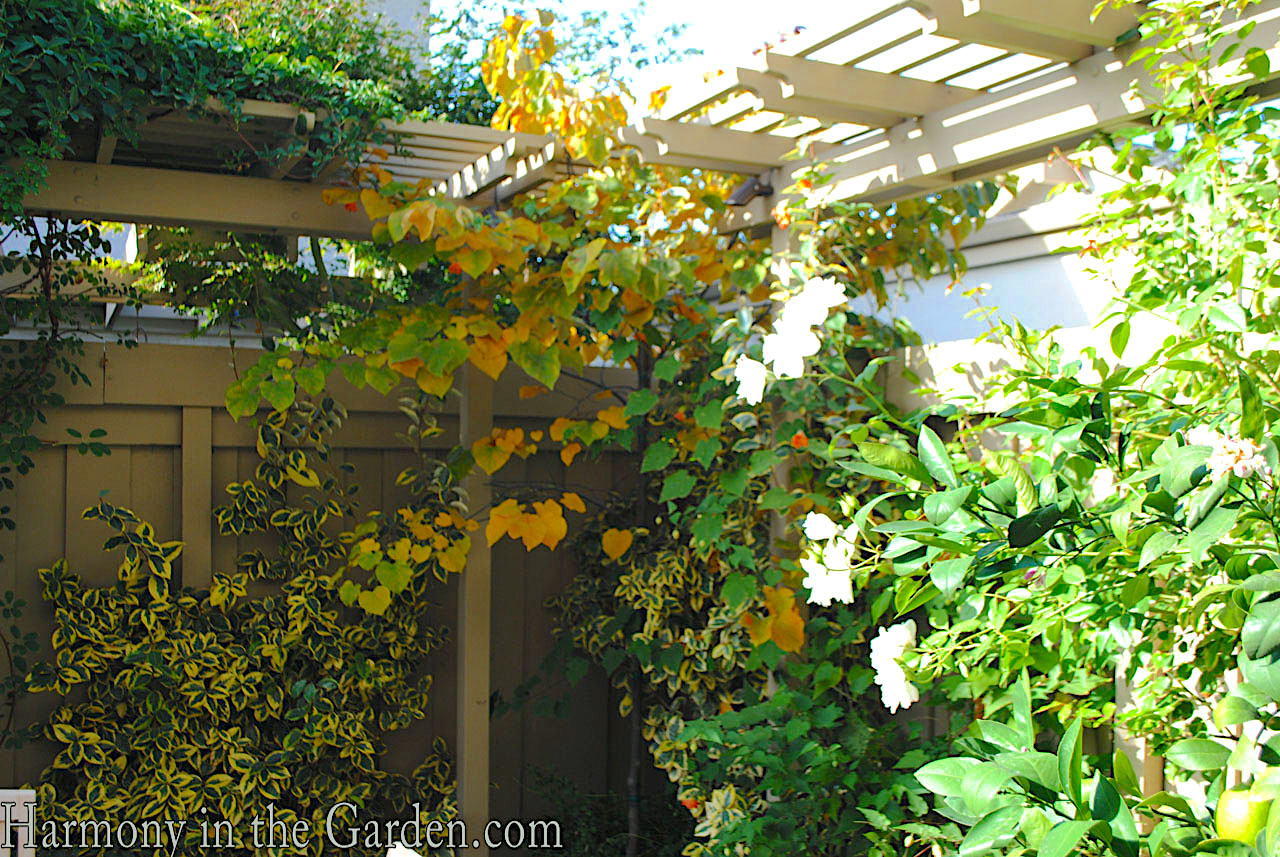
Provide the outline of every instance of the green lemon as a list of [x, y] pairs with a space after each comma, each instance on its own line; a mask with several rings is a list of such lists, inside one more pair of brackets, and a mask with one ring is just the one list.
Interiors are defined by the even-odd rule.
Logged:
[[1219, 799], [1215, 815], [1216, 832], [1219, 838], [1237, 841], [1252, 845], [1255, 841], [1258, 834], [1265, 828], [1271, 804], [1270, 800], [1252, 799], [1248, 788], [1238, 788], [1223, 792]]

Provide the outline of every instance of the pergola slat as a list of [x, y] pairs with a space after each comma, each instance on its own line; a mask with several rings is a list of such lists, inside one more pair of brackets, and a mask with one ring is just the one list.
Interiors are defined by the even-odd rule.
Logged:
[[[882, 121], [921, 115], [974, 97], [977, 93], [973, 90], [877, 72], [767, 52], [763, 61], [764, 67], [794, 92], [794, 98], [837, 105], [854, 105], [869, 116], [878, 115]], [[838, 120], [870, 125], [875, 123], [859, 120]], [[780, 112], [793, 112], [781, 108]]]

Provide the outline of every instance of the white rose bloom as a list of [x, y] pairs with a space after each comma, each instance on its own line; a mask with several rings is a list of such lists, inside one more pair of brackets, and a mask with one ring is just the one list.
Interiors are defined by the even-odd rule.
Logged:
[[822, 513], [809, 512], [803, 523], [803, 529], [807, 538], [817, 541], [825, 541], [835, 536], [838, 531], [836, 524], [830, 517]]
[[748, 357], [739, 357], [734, 369], [734, 377], [738, 384], [737, 395], [753, 405], [758, 404], [762, 401], [766, 379], [767, 370], [765, 365]]
[[799, 563], [807, 575], [803, 582], [803, 586], [811, 591], [808, 597], [808, 603], [830, 606], [833, 600], [848, 604], [853, 601], [852, 578], [848, 571], [828, 569], [820, 563], [809, 558], [802, 558]]
[[853, 543], [843, 538], [835, 538], [826, 543], [822, 551], [821, 560], [826, 567], [834, 570], [847, 571], [852, 568], [852, 557], [855, 547]]
[[871, 663], [876, 672], [875, 682], [881, 689], [883, 704], [893, 713], [908, 707], [919, 699], [919, 692], [907, 677], [901, 665], [902, 656], [908, 648], [914, 644], [916, 637], [916, 625], [914, 620], [908, 620], [888, 628], [881, 628], [877, 636], [871, 643]]
[[831, 309], [847, 302], [847, 296], [843, 285], [829, 278], [818, 278], [807, 281], [800, 291], [784, 303], [773, 326], [773, 331], [765, 336], [763, 342], [763, 362], [769, 366], [778, 378], [800, 378], [804, 373], [804, 358], [817, 354], [822, 344], [812, 329], [825, 321]]
[[919, 700], [919, 691], [907, 678], [901, 668], [877, 672], [876, 683], [881, 687], [882, 702], [891, 713], [906, 709]]
[[800, 292], [787, 303], [784, 312], [792, 312], [797, 323], [813, 326], [824, 323], [832, 308], [846, 303], [848, 299], [843, 285], [830, 278], [816, 278], [807, 281]]
[[765, 363], [772, 364], [773, 373], [779, 378], [800, 378], [804, 372], [804, 358], [817, 353], [821, 343], [809, 328], [788, 324], [777, 324], [772, 332], [763, 338], [763, 358]]

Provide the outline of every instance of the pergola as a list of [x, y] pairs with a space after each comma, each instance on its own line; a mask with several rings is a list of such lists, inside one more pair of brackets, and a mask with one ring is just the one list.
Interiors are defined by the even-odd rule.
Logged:
[[[617, 145], [634, 147], [647, 162], [756, 177], [761, 194], [730, 209], [722, 229], [774, 229], [775, 246], [786, 240], [769, 211], [795, 177], [819, 165], [833, 174], [813, 204], [839, 200], [883, 202], [919, 195], [1036, 162], [1057, 150], [1071, 148], [1100, 130], [1140, 120], [1154, 109], [1143, 93], [1153, 88], [1140, 65], [1129, 65], [1136, 7], [1091, 16], [1096, 0], [863, 0], [833, 14], [828, 24], [749, 55], [740, 66], [673, 86], [665, 107], [620, 132]], [[236, 116], [212, 103], [212, 119], [157, 108], [133, 146], [84, 128], [70, 158], [48, 163], [48, 186], [23, 202], [31, 214], [301, 236], [364, 239], [371, 234], [367, 216], [323, 203], [320, 190], [352, 164], [315, 162], [304, 143], [317, 117], [290, 105], [248, 101]], [[439, 193], [483, 207], [496, 206], [579, 169], [549, 137], [437, 122], [410, 121], [383, 126], [390, 157], [376, 162], [406, 182], [431, 181]], [[488, 818], [490, 655], [490, 552], [482, 538], [473, 547], [461, 584], [457, 622], [459, 804], [463, 817], [478, 830]], [[460, 370], [462, 444], [491, 434], [494, 384], [469, 364]], [[1246, 43], [1270, 52], [1272, 68], [1280, 69], [1280, 0], [1265, 0], [1249, 8], [1238, 25], [1255, 24]], [[183, 496], [183, 529], [211, 516], [209, 496]], [[271, 163], [256, 158], [251, 151], [301, 139], [301, 154]], [[473, 476], [468, 491], [479, 506], [489, 503], [489, 486]], [[188, 562], [210, 564], [207, 541], [188, 548]], [[1247, 80], [1241, 65], [1240, 78], [1265, 93], [1269, 80]], [[245, 153], [240, 163], [228, 164], [228, 149]]]

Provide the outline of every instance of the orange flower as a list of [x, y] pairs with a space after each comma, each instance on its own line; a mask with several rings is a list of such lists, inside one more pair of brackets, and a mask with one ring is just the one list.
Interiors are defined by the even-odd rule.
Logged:
[[344, 209], [350, 212], [358, 212], [358, 205], [355, 201], [344, 203]]
[[462, 273], [462, 269], [459, 263], [453, 261], [448, 267], [448, 273], [454, 274], [458, 274]]
[[797, 431], [790, 440], [790, 444], [793, 448], [798, 450], [805, 449], [809, 446], [809, 440], [802, 432]]
[[682, 805], [686, 808], [692, 811], [697, 809], [700, 805], [700, 801], [695, 798], [686, 798], [681, 800]]

